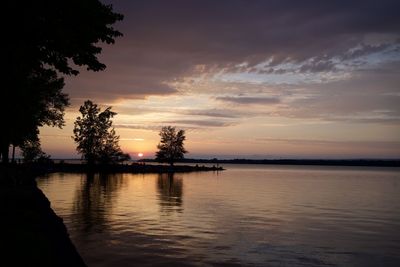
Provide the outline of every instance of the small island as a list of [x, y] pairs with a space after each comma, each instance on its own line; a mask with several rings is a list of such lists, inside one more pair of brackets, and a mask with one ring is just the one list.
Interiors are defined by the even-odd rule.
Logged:
[[65, 163], [61, 163], [41, 164], [34, 164], [25, 167], [30, 168], [30, 172], [39, 174], [59, 172], [70, 173], [84, 173], [89, 172], [112, 173], [183, 173], [192, 172], [215, 171], [221, 171], [226, 170], [220, 166], [208, 166], [196, 164], [197, 165], [175, 165], [149, 164], [136, 163], [128, 164], [104, 165], [96, 165], [90, 166], [86, 164]]

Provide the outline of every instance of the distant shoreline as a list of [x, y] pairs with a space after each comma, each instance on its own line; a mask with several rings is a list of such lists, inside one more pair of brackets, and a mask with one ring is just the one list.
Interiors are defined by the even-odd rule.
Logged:
[[[377, 167], [400, 167], [400, 159], [381, 159], [345, 159], [341, 160], [321, 159], [263, 159], [259, 160], [249, 159], [185, 159], [178, 162], [179, 163], [188, 163], [205, 164], [203, 163], [212, 164], [253, 164], [276, 165], [304, 165], [308, 166], [312, 165], [329, 166], [354, 166]], [[144, 159], [139, 162], [156, 162], [155, 160], [151, 159]]]
[[[211, 164], [216, 166], [211, 167], [207, 166], [206, 168], [217, 168], [221, 164], [234, 164], [241, 165], [239, 164], [260, 165], [276, 165], [321, 166], [348, 166], [371, 167], [400, 167], [400, 159], [214, 159], [197, 159], [189, 158], [187, 159], [183, 159], [176, 162], [179, 165], [174, 165], [174, 168], [180, 168], [177, 166], [183, 166], [180, 164]], [[131, 161], [126, 164], [116, 165], [110, 165], [109, 169], [123, 169], [136, 172], [147, 171], [160, 172], [154, 168], [158, 168], [162, 171], [167, 170], [169, 165], [161, 165], [154, 159], [141, 159], [136, 161]], [[81, 169], [85, 164], [79, 159], [54, 159], [55, 165], [62, 163], [71, 167], [71, 169]], [[195, 166], [186, 166], [190, 168], [195, 168]], [[146, 163], [151, 163], [147, 167]], [[144, 163], [144, 166], [140, 165]]]

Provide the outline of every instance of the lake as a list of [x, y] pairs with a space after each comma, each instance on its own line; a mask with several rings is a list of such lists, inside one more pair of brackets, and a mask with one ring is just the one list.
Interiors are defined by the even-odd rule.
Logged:
[[400, 266], [400, 169], [387, 168], [250, 165], [226, 165], [227, 171], [177, 174], [173, 175], [141, 174], [94, 175], [57, 173], [38, 178], [37, 183], [49, 199], [54, 210], [64, 220], [72, 240], [88, 266], [396, 266]]

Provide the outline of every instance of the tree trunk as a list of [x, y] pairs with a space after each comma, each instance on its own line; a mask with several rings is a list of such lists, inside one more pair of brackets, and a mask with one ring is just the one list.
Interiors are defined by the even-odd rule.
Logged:
[[2, 163], [8, 163], [9, 161], [9, 144], [2, 143], [1, 146], [1, 151], [0, 151], [2, 159]]
[[13, 145], [12, 154], [12, 163], [15, 163], [15, 145]]

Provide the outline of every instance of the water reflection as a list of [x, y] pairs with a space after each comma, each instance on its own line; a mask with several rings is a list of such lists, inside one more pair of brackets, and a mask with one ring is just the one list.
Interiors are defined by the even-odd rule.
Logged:
[[81, 223], [81, 232], [88, 232], [94, 228], [99, 231], [103, 231], [109, 224], [108, 222], [114, 202], [113, 194], [114, 196], [123, 185], [124, 181], [121, 174], [97, 174], [90, 173], [86, 174], [83, 174], [81, 180], [81, 186], [77, 188], [74, 199], [72, 209], [74, 217], [73, 219]]
[[183, 181], [181, 175], [172, 173], [166, 174], [159, 174], [157, 181], [157, 186], [160, 208], [162, 212], [170, 212], [174, 211], [181, 212], [183, 211], [182, 205], [183, 197]]
[[51, 174], [48, 179], [39, 179], [39, 185], [49, 198], [57, 214], [63, 217], [73, 241], [89, 266], [240, 266], [399, 266], [400, 236], [400, 194], [398, 170], [343, 169], [339, 168], [293, 167], [277, 168], [256, 166], [243, 168], [233, 168], [221, 173], [218, 179], [214, 173], [163, 174], [86, 175], [76, 174]]

